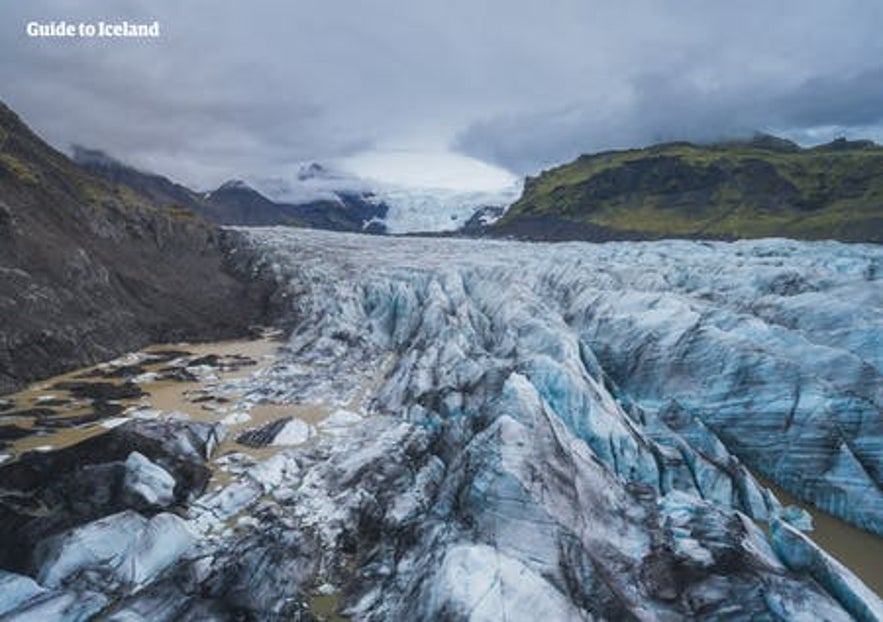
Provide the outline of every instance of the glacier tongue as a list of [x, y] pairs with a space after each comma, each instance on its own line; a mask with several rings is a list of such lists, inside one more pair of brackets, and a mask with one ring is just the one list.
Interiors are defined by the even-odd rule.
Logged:
[[[821, 588], [804, 568], [781, 561], [764, 536], [745, 516], [767, 521], [793, 517], [748, 473], [747, 464], [797, 495], [864, 528], [880, 530], [883, 507], [881, 488], [881, 335], [883, 331], [882, 253], [877, 247], [775, 240], [732, 243], [671, 242], [555, 245], [466, 240], [382, 239], [281, 228], [246, 231], [292, 304], [298, 324], [290, 340], [288, 358], [250, 387], [251, 398], [298, 401], [323, 396], [345, 403], [375, 381], [370, 418], [355, 422], [349, 434], [317, 442], [322, 459], [299, 473], [287, 498], [294, 509], [284, 524], [309, 531], [322, 551], [316, 572], [328, 582], [344, 583], [351, 613], [366, 619], [535, 619], [538, 611], [554, 619], [823, 617], [842, 620], [880, 607], [871, 591]], [[825, 566], [841, 578], [828, 585], [853, 585], [857, 580], [843, 567]], [[359, 568], [358, 581], [341, 570], [344, 558]]]
[[[551, 245], [485, 240], [392, 238], [275, 228], [242, 230], [261, 258], [253, 268], [278, 283], [273, 303], [289, 303], [294, 329], [272, 366], [212, 388], [230, 398], [214, 423], [181, 420], [158, 411], [95, 438], [112, 452], [67, 479], [87, 491], [115, 487], [100, 477], [112, 471], [156, 502], [108, 507], [95, 494], [82, 520], [71, 518], [61, 532], [38, 540], [25, 563], [0, 575], [0, 615], [5, 619], [83, 619], [96, 614], [119, 621], [315, 619], [314, 599], [328, 598], [353, 619], [366, 620], [872, 620], [883, 616], [880, 598], [800, 532], [810, 519], [796, 507], [784, 507], [751, 473], [756, 470], [802, 498], [871, 531], [883, 525], [881, 489], [881, 335], [883, 331], [883, 252], [878, 247], [774, 240], [732, 243], [667, 242]], [[266, 401], [284, 413], [236, 437], [241, 446], [211, 459], [226, 421]], [[216, 487], [204, 491], [207, 459], [214, 462]]]
[[[352, 367], [352, 345], [378, 357], [391, 350], [399, 359], [378, 397], [384, 410], [436, 417], [480, 414], [507, 375], [515, 370], [527, 376], [556, 415], [621, 475], [645, 482], [662, 476], [664, 485], [693, 486], [702, 494], [737, 497], [762, 517], [758, 493], [739, 460], [820, 508], [872, 531], [883, 526], [883, 380], [883, 279], [883, 252], [872, 246], [768, 240], [732, 243], [665, 242], [603, 244], [524, 244], [490, 241], [403, 239], [377, 241], [356, 237], [269, 229], [250, 233], [291, 291], [298, 295], [296, 313], [305, 318], [291, 345], [309, 356], [337, 351], [327, 364]], [[637, 413], [628, 417], [598, 415], [623, 405]], [[683, 463], [676, 469], [656, 474], [656, 463], [668, 460]], [[728, 495], [714, 472], [725, 473], [735, 486]], [[647, 436], [660, 438], [651, 452], [646, 445]]]

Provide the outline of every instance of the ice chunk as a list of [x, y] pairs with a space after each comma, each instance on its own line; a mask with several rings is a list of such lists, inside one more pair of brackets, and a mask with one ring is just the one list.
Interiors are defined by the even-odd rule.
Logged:
[[271, 444], [275, 446], [298, 445], [303, 443], [310, 439], [313, 433], [312, 427], [306, 422], [297, 418], [291, 418], [276, 435]]
[[772, 524], [772, 539], [775, 550], [789, 568], [797, 572], [808, 574], [833, 595], [846, 610], [858, 620], [865, 622], [883, 620], [883, 601], [848, 569], [813, 543], [810, 539], [783, 521], [775, 520]]
[[337, 409], [319, 423], [317, 427], [322, 433], [332, 435], [339, 435], [345, 433], [346, 429], [351, 426], [356, 424], [362, 420], [362, 416], [354, 412], [343, 409]]
[[202, 517], [210, 525], [223, 521], [242, 511], [259, 497], [262, 492], [262, 486], [255, 481], [245, 480], [234, 482], [216, 491], [207, 494], [195, 501], [191, 509], [191, 515], [198, 518]]
[[174, 500], [175, 479], [164, 469], [154, 463], [138, 452], [131, 452], [125, 462], [124, 486], [128, 492], [149, 505], [164, 507], [170, 505]]
[[296, 477], [300, 471], [299, 465], [294, 457], [283, 450], [268, 459], [260, 462], [247, 470], [248, 476], [261, 485], [266, 493], [267, 492]]
[[194, 543], [194, 536], [183, 520], [175, 515], [164, 513], [148, 519], [133, 511], [129, 510], [92, 522], [41, 542], [35, 553], [38, 569], [38, 581], [46, 587], [57, 588], [65, 584], [67, 580], [77, 574], [88, 579], [86, 571], [92, 571], [105, 578], [98, 580], [97, 586], [104, 591], [115, 584], [127, 589], [148, 582], [186, 553]]
[[39, 585], [29, 577], [0, 570], [0, 616], [1, 616], [19, 607], [23, 604], [46, 592], [46, 589]]
[[458, 545], [448, 550], [437, 573], [430, 581], [430, 592], [426, 598], [426, 608], [422, 612], [424, 619], [436, 619], [446, 616], [477, 622], [495, 622], [501, 619], [530, 622], [538, 620], [588, 620], [589, 616], [574, 605], [553, 586], [518, 560], [502, 554], [490, 546], [480, 545]]
[[221, 423], [229, 426], [236, 425], [247, 422], [251, 420], [251, 416], [247, 412], [237, 411], [227, 415], [221, 419]]
[[75, 592], [46, 590], [37, 585], [28, 577], [0, 571], [0, 617], [5, 622], [55, 621], [64, 622], [85, 622], [93, 619], [108, 603], [108, 599], [99, 593], [88, 591]]

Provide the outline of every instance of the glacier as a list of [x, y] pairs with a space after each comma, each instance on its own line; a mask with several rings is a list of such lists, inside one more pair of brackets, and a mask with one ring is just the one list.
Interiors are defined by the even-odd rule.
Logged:
[[[704, 495], [758, 497], [741, 468], [743, 463], [818, 508], [883, 535], [883, 416], [883, 251], [873, 246], [767, 240], [728, 243], [677, 241], [644, 243], [552, 244], [493, 241], [398, 239], [377, 244], [358, 237], [329, 237], [319, 232], [251, 231], [253, 241], [267, 250], [267, 262], [298, 299], [296, 313], [306, 317], [291, 344], [296, 349], [351, 351], [354, 345], [374, 354], [392, 351], [400, 359], [378, 397], [382, 410], [430, 420], [482, 416], [487, 394], [501, 387], [483, 385], [516, 372], [526, 375], [549, 407], [609, 465], [620, 470], [624, 464], [642, 481], [681, 477], [673, 472], [658, 473], [657, 464], [668, 456], [685, 461], [691, 483]], [[727, 494], [712, 480], [702, 483], [708, 469], [727, 473], [736, 486]], [[634, 437], [636, 424], [651, 439], [662, 429], [656, 456]], [[613, 421], [592, 415], [601, 409], [626, 413]]]
[[[313, 620], [312, 595], [334, 595], [345, 614], [359, 620], [883, 620], [883, 602], [852, 573], [802, 534], [811, 523], [804, 511], [782, 505], [754, 472], [829, 513], [881, 534], [881, 393], [883, 314], [883, 250], [876, 246], [765, 240], [748, 242], [532, 243], [492, 240], [378, 237], [284, 228], [241, 229], [257, 261], [251, 269], [277, 283], [275, 298], [288, 306], [293, 330], [273, 365], [216, 388], [229, 398], [212, 425], [169, 418], [169, 440], [189, 424], [197, 427], [188, 461], [206, 460], [224, 476], [216, 488], [175, 495], [177, 506], [169, 507], [170, 476], [179, 488], [188, 471], [166, 456], [123, 455], [128, 479], [151, 510], [124, 510], [38, 543], [31, 574], [2, 574], [0, 605], [12, 616], [50, 595], [68, 608], [71, 595], [82, 595], [81, 607], [67, 618], [114, 603], [101, 614], [108, 620]], [[261, 403], [322, 406], [326, 414], [317, 422], [286, 416], [248, 433], [257, 446], [213, 455], [226, 418]], [[163, 415], [152, 420], [129, 420], [107, 433], [162, 438]], [[169, 529], [167, 543], [151, 530]]]
[[[469, 188], [397, 183], [366, 178], [328, 164], [311, 163], [302, 166], [294, 178], [255, 179], [251, 181], [262, 193], [274, 200], [285, 203], [301, 204], [319, 200], [340, 201], [340, 195], [357, 195], [369, 203], [387, 206], [386, 215], [367, 222], [365, 228], [371, 224], [382, 225], [389, 234], [399, 234], [438, 232], [453, 232], [462, 229], [476, 213], [494, 206], [502, 212], [520, 197], [523, 183], [516, 179], [499, 186]], [[487, 224], [497, 218], [486, 216], [482, 224]]]
[[[788, 520], [806, 529], [807, 516], [781, 505], [752, 475], [749, 467], [818, 507], [871, 531], [881, 530], [880, 337], [883, 332], [882, 252], [878, 247], [789, 241], [549, 244], [496, 241], [397, 239], [378, 242], [355, 236], [273, 229], [247, 232], [282, 288], [290, 293], [299, 322], [288, 346], [296, 362], [314, 370], [305, 376], [297, 365], [279, 365], [254, 388], [254, 399], [297, 401], [327, 394], [347, 399], [383, 370], [369, 410], [394, 418], [394, 435], [428, 435], [433, 454], [412, 465], [413, 490], [390, 502], [389, 529], [416, 529], [410, 550], [380, 553], [383, 579], [352, 606], [364, 619], [427, 619], [447, 615], [481, 618], [474, 594], [450, 583], [452, 570], [472, 560], [478, 569], [487, 566], [491, 546], [500, 587], [519, 574], [527, 601], [543, 592], [562, 594], [587, 617], [644, 617], [644, 610], [705, 617], [808, 616], [832, 603], [808, 606], [767, 540], [746, 517], [767, 522]], [[333, 547], [349, 522], [336, 507], [323, 529], [340, 519], [340, 532], [327, 535], [326, 546]], [[777, 596], [758, 600], [760, 586], [772, 580]], [[319, 488], [341, 487], [336, 473]], [[837, 602], [859, 617], [849, 598]], [[373, 459], [390, 457], [392, 445]]]
[[504, 209], [519, 198], [521, 191], [521, 184], [515, 184], [495, 190], [468, 190], [437, 188], [426, 188], [399, 186], [385, 184], [376, 186], [376, 195], [379, 201], [387, 205], [389, 209], [383, 221], [389, 233], [396, 234], [428, 232], [450, 232], [460, 230], [478, 210], [492, 206]]

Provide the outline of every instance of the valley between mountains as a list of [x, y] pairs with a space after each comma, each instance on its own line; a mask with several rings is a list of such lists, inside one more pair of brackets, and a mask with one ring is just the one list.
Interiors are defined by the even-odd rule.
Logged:
[[[771, 486], [860, 530], [865, 548], [879, 551], [883, 525], [883, 248], [873, 242], [879, 214], [848, 178], [849, 199], [836, 204], [770, 205], [744, 176], [759, 166], [770, 183], [776, 170], [744, 162], [729, 169], [695, 148], [682, 158], [675, 181], [710, 166], [689, 201], [736, 189], [744, 193], [729, 213], [747, 218], [782, 207], [789, 215], [770, 226], [799, 221], [811, 239], [823, 218], [846, 217], [849, 242], [787, 239], [670, 239], [667, 231], [643, 231], [644, 240], [545, 242], [497, 238], [503, 226], [520, 235], [535, 216], [581, 233], [607, 231], [625, 207], [608, 192], [631, 175], [654, 199], [640, 209], [670, 209], [674, 189], [655, 185], [661, 161], [586, 160], [533, 181], [506, 214], [484, 213], [471, 231], [482, 238], [372, 235], [289, 226], [219, 226], [183, 205], [165, 202], [171, 187], [127, 173], [129, 181], [77, 164], [39, 140], [9, 109], [0, 109], [0, 514], [0, 620], [211, 620], [881, 620], [879, 569], [834, 556], [814, 543], [811, 514], [779, 497]], [[797, 153], [786, 145], [761, 143], [741, 150], [774, 152], [791, 180], [783, 195], [802, 200]], [[845, 145], [872, 176], [878, 153], [874, 146]], [[227, 186], [228, 210], [248, 212], [246, 188]], [[559, 237], [539, 228], [533, 238]]]

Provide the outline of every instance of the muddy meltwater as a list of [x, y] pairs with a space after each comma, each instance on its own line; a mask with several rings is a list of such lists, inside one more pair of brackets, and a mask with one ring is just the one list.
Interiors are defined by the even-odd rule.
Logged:
[[883, 539], [832, 516], [798, 499], [775, 484], [755, 474], [759, 482], [773, 491], [783, 505], [795, 505], [804, 509], [812, 516], [814, 530], [808, 534], [815, 543], [850, 569], [870, 588], [879, 595], [883, 595]]
[[[266, 459], [285, 447], [305, 443], [324, 433], [322, 424], [337, 412], [364, 412], [366, 399], [381, 380], [382, 372], [371, 382], [359, 388], [347, 404], [320, 402], [293, 404], [248, 401], [235, 381], [266, 372], [277, 360], [277, 352], [284, 345], [280, 333], [266, 332], [259, 338], [196, 344], [185, 343], [156, 345], [105, 363], [57, 376], [0, 399], [0, 463], [9, 462], [30, 451], [50, 451], [73, 445], [133, 418], [165, 416], [224, 423], [229, 432], [214, 456], [240, 452], [257, 459]], [[815, 528], [810, 537], [848, 567], [878, 594], [883, 594], [883, 539], [808, 506], [769, 482], [763, 481], [786, 504], [797, 504], [811, 513]], [[241, 442], [244, 433], [283, 419], [303, 421], [301, 434], [290, 435], [266, 447]], [[211, 489], [229, 484], [231, 475], [213, 462]], [[316, 594], [318, 609], [326, 597]]]
[[[131, 416], [149, 416], [151, 409], [202, 420], [212, 419], [208, 408], [202, 403], [190, 399], [197, 392], [208, 391], [222, 383], [254, 373], [271, 365], [279, 346], [278, 335], [270, 333], [259, 338], [196, 344], [155, 345], [123, 356], [110, 362], [84, 368], [45, 380], [3, 398], [12, 405], [1, 415], [5, 425], [25, 429], [30, 433], [12, 441], [2, 451], [3, 461], [13, 460], [27, 451], [48, 451], [72, 445], [121, 423]], [[207, 357], [216, 357], [219, 364], [210, 372], [197, 376], [194, 364]], [[200, 371], [205, 371], [206, 365], [198, 365]], [[131, 391], [118, 390], [131, 387]]]
[[[285, 446], [301, 444], [322, 433], [320, 424], [332, 414], [343, 409], [359, 410], [368, 387], [361, 387], [348, 404], [317, 402], [289, 404], [243, 400], [243, 390], [234, 381], [262, 373], [276, 361], [278, 349], [284, 345], [280, 334], [269, 332], [258, 338], [195, 344], [182, 343], [151, 346], [106, 363], [88, 367], [42, 381], [0, 400], [0, 429], [6, 442], [0, 449], [0, 463], [12, 461], [29, 451], [52, 451], [75, 444], [133, 418], [180, 417], [194, 420], [223, 423], [227, 428], [226, 438], [216, 452], [216, 456], [239, 451], [258, 459], [267, 458]], [[236, 441], [243, 432], [286, 418], [303, 421], [303, 434], [291, 435], [270, 446], [262, 447]], [[229, 476], [213, 464], [214, 485], [223, 484]]]

